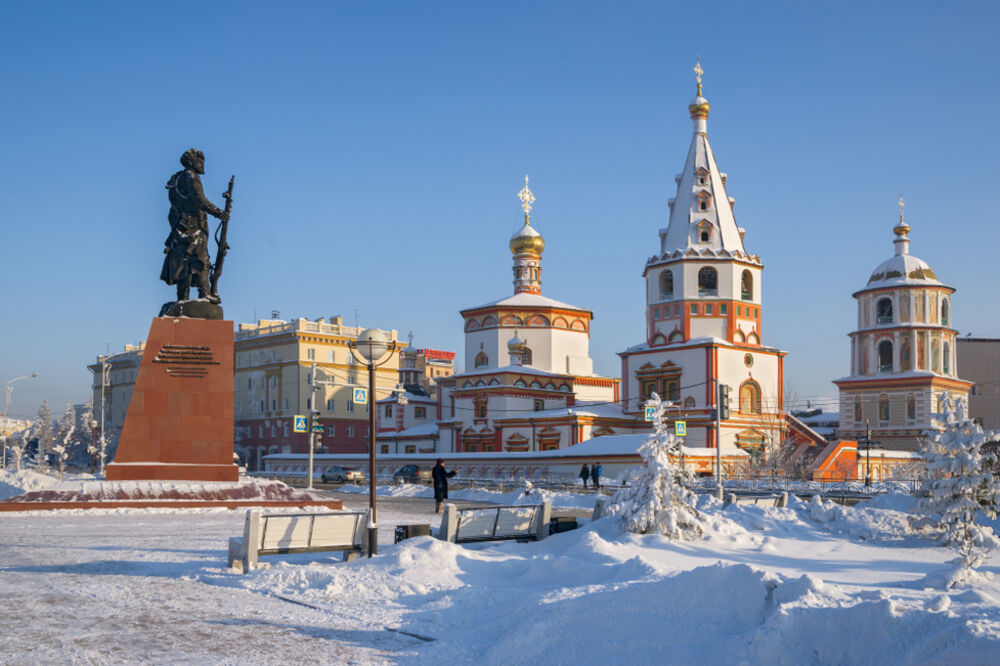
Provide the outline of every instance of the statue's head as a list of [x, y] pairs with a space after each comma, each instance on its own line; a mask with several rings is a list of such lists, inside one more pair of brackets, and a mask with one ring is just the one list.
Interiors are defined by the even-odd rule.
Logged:
[[205, 173], [204, 169], [205, 157], [203, 152], [194, 148], [188, 150], [181, 156], [180, 161], [183, 166], [192, 170], [199, 174], [203, 174]]

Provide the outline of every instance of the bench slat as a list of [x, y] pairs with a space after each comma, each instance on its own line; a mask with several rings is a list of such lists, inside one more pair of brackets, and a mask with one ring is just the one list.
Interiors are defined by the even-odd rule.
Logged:
[[358, 522], [362, 514], [354, 514], [352, 515], [318, 515], [313, 518], [312, 535], [310, 547], [348, 545], [354, 542]]

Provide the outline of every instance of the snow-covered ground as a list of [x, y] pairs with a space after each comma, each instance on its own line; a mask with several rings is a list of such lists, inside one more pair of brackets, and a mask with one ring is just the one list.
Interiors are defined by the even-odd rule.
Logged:
[[[946, 591], [941, 573], [952, 555], [909, 527], [912, 498], [892, 494], [856, 508], [794, 501], [785, 509], [738, 505], [723, 509], [713, 498], [703, 497], [700, 508], [710, 517], [706, 539], [686, 542], [623, 533], [606, 519], [538, 542], [458, 546], [423, 537], [391, 545], [392, 524], [436, 521], [430, 500], [413, 500], [405, 512], [383, 505], [379, 556], [347, 563], [326, 554], [267, 557], [265, 567], [244, 575], [226, 569], [226, 539], [242, 532], [242, 511], [135, 509], [0, 514], [0, 663], [61, 663], [469, 663], [914, 664], [994, 664], [1000, 651], [1000, 583], [993, 579]], [[1000, 574], [1000, 556], [993, 553], [982, 570]]]

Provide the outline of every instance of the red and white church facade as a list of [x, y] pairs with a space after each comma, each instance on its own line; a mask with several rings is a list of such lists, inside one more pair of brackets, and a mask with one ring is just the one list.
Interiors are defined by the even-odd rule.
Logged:
[[543, 237], [531, 224], [530, 211], [535, 200], [527, 182], [519, 194], [524, 212], [524, 224], [511, 237], [509, 246], [513, 256], [513, 295], [461, 311], [465, 335], [465, 372], [439, 381], [439, 417], [436, 432], [404, 423], [402, 429], [388, 422], [377, 430], [381, 452], [518, 453], [565, 449], [596, 435], [626, 433], [644, 425], [635, 416], [622, 414], [618, 407], [619, 379], [595, 375], [589, 351], [590, 333], [593, 314], [590, 310], [552, 299], [541, 294], [541, 258], [546, 246]]
[[[621, 404], [624, 414], [639, 415], [652, 391], [677, 405], [676, 418], [686, 420], [688, 446], [701, 447], [741, 448], [756, 456], [764, 454], [770, 445], [781, 441], [786, 428], [783, 399], [783, 365], [786, 352], [764, 344], [763, 319], [762, 260], [745, 248], [745, 231], [736, 224], [733, 199], [726, 192], [727, 175], [719, 169], [707, 136], [708, 101], [703, 97], [698, 67], [699, 78], [697, 96], [689, 107], [694, 132], [682, 173], [676, 175], [677, 193], [669, 202], [669, 226], [659, 232], [659, 251], [648, 259], [643, 272], [646, 284], [646, 328], [644, 340], [620, 353], [622, 383]], [[730, 387], [731, 417], [721, 422], [717, 438], [713, 415], [718, 383]]]

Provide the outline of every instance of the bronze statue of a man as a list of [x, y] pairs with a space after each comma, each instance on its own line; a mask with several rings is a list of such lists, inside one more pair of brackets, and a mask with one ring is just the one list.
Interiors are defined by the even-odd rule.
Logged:
[[229, 218], [228, 213], [214, 205], [204, 194], [200, 178], [204, 171], [205, 155], [199, 150], [192, 148], [183, 154], [180, 161], [184, 168], [173, 175], [166, 184], [171, 206], [168, 217], [170, 229], [164, 248], [165, 257], [160, 278], [169, 285], [176, 285], [178, 302], [188, 300], [190, 287], [195, 285], [201, 298], [217, 304], [221, 301], [210, 289], [210, 274], [212, 267], [208, 252], [209, 228], [207, 222], [207, 214], [225, 221]]

